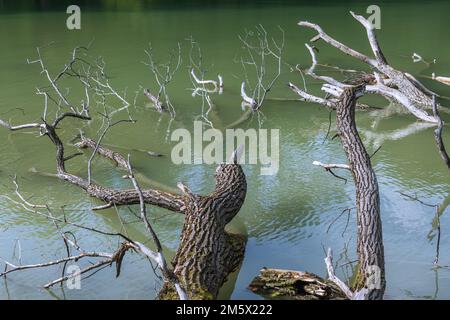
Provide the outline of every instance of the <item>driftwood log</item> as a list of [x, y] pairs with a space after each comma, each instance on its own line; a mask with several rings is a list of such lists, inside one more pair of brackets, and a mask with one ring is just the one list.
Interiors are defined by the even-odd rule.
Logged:
[[326, 280], [314, 274], [306, 272], [287, 270], [264, 268], [260, 270], [260, 274], [253, 279], [249, 286], [251, 291], [268, 299], [299, 300], [337, 300], [346, 299], [346, 296], [336, 284], [330, 280]]

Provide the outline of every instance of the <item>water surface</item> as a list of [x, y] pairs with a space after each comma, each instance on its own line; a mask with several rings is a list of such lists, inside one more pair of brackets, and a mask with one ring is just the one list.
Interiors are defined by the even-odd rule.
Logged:
[[[193, 130], [193, 122], [201, 113], [201, 99], [191, 97], [187, 65], [188, 37], [192, 36], [200, 43], [208, 73], [213, 78], [220, 72], [225, 82], [224, 94], [211, 96], [217, 108], [216, 119], [224, 125], [231, 123], [242, 115], [239, 92], [242, 75], [241, 64], [233, 62], [241, 51], [237, 35], [261, 23], [276, 36], [278, 24], [286, 33], [283, 74], [270, 94], [271, 98], [296, 98], [286, 87], [287, 80], [302, 85], [300, 74], [290, 71], [289, 65], [309, 66], [310, 58], [303, 45], [314, 33], [296, 26], [297, 21], [304, 19], [318, 23], [333, 36], [356, 49], [369, 53], [365, 32], [348, 13], [350, 9], [363, 14], [367, 5], [298, 5], [292, 4], [282, 6], [273, 4], [246, 6], [164, 8], [123, 11], [82, 10], [82, 31], [68, 31], [65, 27], [66, 14], [62, 11], [0, 12], [0, 116], [16, 123], [38, 120], [42, 110], [42, 97], [34, 94], [36, 86], [47, 86], [38, 66], [26, 64], [27, 58], [35, 58], [35, 48], [52, 42], [42, 53], [53, 73], [69, 58], [72, 47], [93, 42], [91, 54], [103, 56], [113, 85], [132, 102], [138, 88], [153, 86], [152, 74], [142, 62], [146, 59], [144, 51], [150, 41], [161, 62], [178, 42], [182, 44], [184, 63], [168, 90], [178, 113], [169, 130], [182, 127]], [[354, 207], [354, 188], [348, 173], [342, 175], [350, 181], [346, 184], [312, 165], [313, 160], [325, 162], [345, 162], [345, 156], [338, 141], [327, 139], [328, 111], [320, 106], [292, 101], [267, 100], [262, 109], [264, 122], [256, 117], [242, 124], [242, 128], [280, 128], [280, 169], [276, 176], [261, 176], [259, 166], [244, 165], [248, 180], [248, 193], [244, 206], [232, 226], [248, 234], [245, 260], [240, 270], [223, 288], [221, 298], [260, 299], [245, 287], [263, 266], [303, 270], [325, 275], [324, 248], [333, 247], [340, 277], [345, 278], [351, 274], [350, 263], [355, 260], [355, 212], [351, 212], [347, 226], [347, 214], [334, 221], [344, 209]], [[416, 195], [426, 202], [449, 205], [450, 175], [438, 155], [434, 142], [432, 128], [423, 128], [405, 137], [397, 131], [417, 124], [415, 118], [406, 114], [383, 115], [375, 112], [357, 112], [357, 123], [370, 153], [382, 146], [372, 160], [380, 184], [387, 281], [386, 297], [391, 299], [414, 298], [450, 298], [450, 245], [450, 209], [444, 209], [441, 218], [441, 269], [432, 268], [437, 237], [430, 237], [435, 210], [403, 197], [401, 193]], [[34, 133], [0, 131], [0, 194], [14, 197], [11, 175], [17, 174], [23, 193], [31, 196], [34, 203], [47, 203], [54, 208], [64, 207], [70, 220], [106, 230], [118, 231], [125, 222], [128, 234], [140, 241], [147, 241], [144, 229], [126, 207], [119, 209], [121, 220], [113, 209], [94, 213], [89, 209], [98, 203], [75, 187], [48, 177], [30, 173], [30, 167], [45, 172], [54, 172], [54, 149], [50, 142]], [[450, 3], [432, 1], [419, 4], [382, 4], [382, 28], [378, 33], [385, 54], [392, 65], [410, 72], [439, 93], [450, 96], [450, 89], [427, 78], [433, 73], [450, 76], [450, 46], [448, 39]], [[16, 273], [0, 283], [0, 299], [103, 299], [116, 298], [154, 299], [161, 283], [146, 260], [135, 254], [126, 254], [121, 276], [115, 279], [115, 268], [108, 268], [82, 281], [82, 290], [55, 289], [51, 292], [41, 289], [42, 285], [60, 276], [60, 267]], [[52, 223], [41, 217], [36, 217], [4, 198], [0, 198], [0, 257], [17, 263], [20, 242], [21, 263], [37, 263], [63, 256], [66, 250]], [[174, 143], [166, 140], [169, 117], [158, 114], [140, 94], [130, 109], [138, 123], [114, 127], [105, 139], [106, 143], [131, 148], [146, 149], [169, 155]], [[214, 165], [173, 165], [169, 157], [151, 158], [139, 152], [130, 151], [136, 167], [142, 174], [173, 187], [181, 180], [198, 193], [209, 193], [213, 188]], [[153, 222], [169, 257], [176, 252], [183, 216], [154, 207], [148, 207]], [[94, 175], [95, 181], [117, 188], [131, 187], [121, 177], [124, 173], [103, 159], [95, 161]], [[79, 241], [87, 249], [108, 251], [116, 248], [117, 240], [75, 229]], [[366, 67], [321, 43], [318, 61], [353, 69]], [[69, 171], [86, 175], [87, 155], [70, 162]], [[68, 122], [59, 133], [68, 142], [77, 132], [76, 122]], [[436, 57], [437, 64], [413, 63], [411, 57], [415, 51], [430, 62]], [[95, 138], [99, 124], [95, 122], [82, 128]], [[307, 78], [309, 89], [319, 94], [320, 84]], [[369, 98], [369, 102], [382, 106], [388, 105], [383, 99]], [[450, 131], [445, 129], [443, 139], [450, 142]], [[116, 149], [126, 154], [130, 150]]]

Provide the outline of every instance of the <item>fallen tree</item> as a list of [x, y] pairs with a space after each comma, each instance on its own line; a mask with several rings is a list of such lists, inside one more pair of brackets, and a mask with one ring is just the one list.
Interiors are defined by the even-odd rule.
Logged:
[[[225, 231], [226, 226], [240, 210], [246, 195], [246, 179], [242, 169], [238, 162], [241, 152], [236, 149], [229, 162], [218, 166], [215, 173], [215, 190], [207, 195], [194, 194], [182, 183], [177, 184], [182, 193], [174, 193], [151, 188], [141, 189], [135, 177], [129, 160], [118, 153], [100, 145], [101, 141], [110, 127], [123, 122], [134, 122], [134, 120], [120, 120], [112, 123], [108, 110], [101, 114], [107, 125], [101, 134], [98, 142], [81, 135], [77, 147], [93, 149], [88, 164], [88, 178], [67, 172], [66, 163], [81, 153], [65, 156], [65, 146], [57, 131], [68, 118], [84, 121], [92, 120], [89, 103], [89, 93], [93, 92], [105, 99], [105, 92], [101, 92], [98, 87], [92, 89], [93, 81], [91, 74], [81, 74], [79, 70], [88, 70], [76, 67], [77, 62], [86, 63], [77, 57], [75, 49], [70, 64], [66, 65], [61, 74], [55, 78], [46, 73], [54, 91], [66, 105], [57, 105], [56, 115], [53, 121], [49, 120], [47, 103], [41, 122], [13, 126], [9, 122], [1, 120], [0, 125], [10, 130], [38, 129], [40, 136], [47, 136], [56, 149], [56, 177], [82, 189], [88, 194], [106, 203], [93, 209], [103, 209], [125, 205], [140, 204], [140, 218], [157, 248], [156, 252], [143, 245], [119, 233], [112, 234], [71, 223], [71, 225], [108, 235], [121, 237], [127, 241], [115, 253], [100, 255], [85, 252], [83, 256], [95, 256], [107, 258], [98, 264], [83, 271], [87, 272], [113, 262], [120, 263], [129, 248], [140, 252], [157, 263], [163, 274], [165, 283], [159, 295], [161, 299], [215, 299], [220, 288], [230, 273], [236, 270], [243, 260], [246, 237]], [[179, 246], [171, 267], [167, 263], [162, 253], [162, 247], [146, 215], [146, 203], [184, 214], [185, 219]], [[132, 181], [133, 188], [121, 190], [110, 188], [92, 181], [91, 160], [97, 153], [110, 159], [128, 172], [124, 177]], [[58, 88], [58, 81], [65, 76], [72, 76], [77, 75], [86, 93], [86, 100], [81, 109], [75, 107]], [[76, 256], [49, 263], [36, 264], [38, 268], [76, 260], [81, 257]], [[10, 271], [6, 270], [2, 275], [16, 271], [36, 267], [32, 266], [15, 266], [9, 262]], [[43, 214], [53, 222], [66, 223], [66, 219], [60, 220], [56, 219], [50, 214]], [[38, 208], [26, 202], [24, 197], [20, 196], [21, 201], [25, 203], [25, 207]], [[68, 277], [63, 277], [54, 283], [66, 281]], [[49, 209], [45, 206], [39, 206], [40, 209]], [[72, 241], [75, 248], [77, 243]]]
[[[246, 193], [246, 179], [241, 167], [237, 162], [240, 155], [238, 149], [232, 156], [228, 164], [223, 164], [218, 166], [215, 173], [216, 184], [215, 191], [208, 195], [204, 196], [193, 194], [188, 187], [181, 183], [177, 184], [183, 195], [176, 195], [166, 192], [162, 193], [161, 199], [176, 198], [181, 202], [179, 207], [177, 201], [173, 207], [167, 206], [166, 200], [158, 202], [151, 198], [150, 203], [174, 211], [180, 212], [185, 215], [185, 219], [180, 240], [180, 244], [172, 263], [174, 267], [174, 272], [183, 283], [191, 299], [212, 299], [217, 297], [218, 291], [230, 273], [237, 269], [243, 260], [246, 241], [245, 237], [225, 231], [225, 227], [239, 211], [244, 201]], [[159, 295], [159, 299], [176, 299], [176, 292], [173, 283], [166, 282]], [[125, 163], [122, 156], [106, 148], [102, 147], [98, 153], [114, 161], [120, 166]], [[76, 146], [95, 148], [95, 141], [85, 137], [81, 137], [81, 142]], [[142, 190], [144, 201], [150, 201], [145, 196], [154, 192], [161, 192], [153, 189]]]

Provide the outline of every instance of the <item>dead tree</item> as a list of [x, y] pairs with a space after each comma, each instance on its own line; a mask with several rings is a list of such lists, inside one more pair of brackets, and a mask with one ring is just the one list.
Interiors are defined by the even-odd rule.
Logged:
[[[65, 213], [63, 218], [55, 217], [53, 210], [47, 205], [40, 205], [31, 203], [20, 193], [18, 183], [15, 176], [13, 182], [15, 186], [15, 193], [19, 200], [15, 200], [7, 196], [3, 197], [16, 204], [21, 206], [26, 211], [39, 216], [45, 217], [53, 223], [63, 240], [66, 248], [67, 256], [47, 262], [24, 265], [16, 265], [4, 260], [5, 268], [0, 277], [6, 278], [11, 273], [24, 270], [43, 268], [59, 265], [63, 265], [63, 269], [62, 276], [44, 285], [44, 288], [48, 289], [78, 276], [91, 272], [97, 272], [106, 266], [116, 264], [116, 277], [120, 276], [122, 262], [126, 253], [130, 250], [134, 250], [155, 262], [162, 273], [164, 280], [173, 284], [179, 299], [184, 300], [188, 299], [185, 289], [169, 267], [163, 253], [161, 244], [146, 215], [146, 209], [141, 190], [136, 180], [128, 156], [127, 166], [129, 175], [125, 177], [131, 179], [136, 190], [139, 194], [140, 202], [140, 216], [156, 247], [157, 251], [154, 251], [145, 245], [128, 237], [128, 236], [118, 232], [116, 233], [107, 232], [96, 228], [69, 221]], [[108, 253], [101, 251], [89, 251], [84, 249], [78, 242], [74, 232], [62, 230], [65, 226], [69, 226], [85, 230], [105, 236], [122, 238], [124, 240], [113, 253]], [[95, 263], [90, 262], [88, 266], [81, 269], [75, 274], [65, 275], [65, 269], [68, 262], [78, 262], [86, 258], [97, 259], [102, 259]]]
[[[101, 146], [93, 140], [82, 138], [80, 147], [95, 149], [93, 155], [98, 154], [111, 159], [128, 172], [125, 177], [132, 180], [134, 188], [121, 190], [114, 189], [95, 183], [92, 179], [73, 174], [67, 171], [66, 162], [74, 158], [74, 155], [65, 156], [65, 146], [57, 132], [66, 120], [70, 118], [82, 121], [92, 120], [90, 110], [85, 104], [81, 109], [75, 108], [73, 103], [61, 93], [60, 100], [65, 102], [66, 106], [57, 105], [58, 111], [52, 122], [47, 117], [38, 122], [15, 126], [1, 119], [0, 124], [10, 130], [38, 129], [41, 136], [47, 136], [56, 149], [56, 177], [79, 187], [91, 196], [103, 201], [106, 204], [95, 209], [103, 209], [125, 205], [139, 204], [142, 220], [157, 246], [158, 251], [154, 253], [127, 238], [129, 246], [156, 260], [166, 276], [164, 278], [166, 282], [160, 294], [160, 299], [171, 299], [184, 298], [179, 288], [184, 288], [188, 299], [214, 299], [229, 273], [233, 272], [240, 264], [243, 258], [246, 239], [242, 236], [226, 232], [225, 227], [239, 211], [244, 201], [246, 193], [246, 180], [242, 169], [238, 162], [240, 152], [236, 151], [228, 163], [219, 165], [215, 173], [216, 186], [214, 191], [207, 195], [198, 195], [191, 192], [188, 187], [180, 183], [181, 194], [152, 189], [141, 189], [134, 176], [129, 159], [127, 160], [119, 154]], [[161, 247], [146, 217], [144, 204], [149, 204], [184, 214], [185, 220], [178, 249], [171, 268], [163, 261], [160, 252]], [[92, 80], [89, 75], [79, 75], [80, 81], [86, 90], [87, 97], [92, 88], [90, 84]], [[55, 92], [60, 92], [56, 80], [48, 77]], [[66, 71], [72, 74], [78, 71], [72, 64]], [[108, 263], [113, 262], [115, 255], [108, 255]]]
[[349, 168], [351, 171], [355, 182], [356, 192], [357, 221], [358, 231], [358, 266], [354, 288], [360, 290], [369, 284], [369, 280], [374, 266], [379, 269], [380, 275], [379, 287], [370, 288], [366, 298], [371, 299], [382, 299], [385, 287], [384, 264], [384, 253], [382, 235], [382, 226], [380, 212], [380, 202], [378, 186], [376, 176], [372, 168], [370, 157], [365, 148], [358, 134], [355, 121], [355, 106], [357, 93], [354, 88], [344, 88], [336, 105], [337, 123], [338, 133], [340, 138], [349, 163]]
[[[397, 93], [399, 89], [393, 89], [380, 84], [384, 82], [378, 73], [374, 73], [373, 77], [358, 79], [358, 83], [350, 84], [344, 84], [333, 78], [324, 76], [320, 76], [315, 73], [315, 66], [317, 62], [313, 48], [307, 44], [313, 63], [307, 74], [316, 79], [326, 82], [321, 89], [328, 94], [325, 98], [318, 97], [308, 93], [289, 83], [289, 87], [306, 101], [323, 105], [336, 111], [336, 124], [339, 136], [348, 160], [348, 164], [324, 164], [316, 160], [314, 164], [322, 167], [334, 175], [333, 170], [338, 169], [350, 170], [354, 179], [356, 190], [356, 200], [358, 235], [357, 242], [358, 263], [353, 290], [349, 290], [343, 282], [336, 280], [348, 297], [352, 299], [363, 297], [367, 299], [382, 299], [385, 288], [384, 253], [382, 235], [382, 226], [380, 212], [380, 200], [377, 179], [371, 165], [371, 161], [357, 130], [355, 119], [355, 110], [357, 106], [357, 99], [367, 93], [372, 93], [375, 86], [380, 86], [391, 93], [395, 90], [397, 92], [388, 97], [405, 97], [406, 93]], [[359, 16], [353, 14], [355, 18], [366, 26], [371, 44], [377, 59], [370, 59], [345, 46], [325, 34], [319, 26], [303, 22], [299, 25], [310, 26], [317, 30], [319, 34], [314, 40], [321, 38], [347, 53], [358, 57], [377, 66], [386, 66], [385, 59], [380, 50], [375, 50], [378, 46], [369, 23]], [[407, 107], [418, 111], [418, 115], [426, 116], [428, 120], [435, 121], [420, 109], [415, 107], [408, 98]], [[330, 258], [325, 261], [330, 268], [331, 253]], [[397, 72], [392, 73], [399, 76]]]
[[440, 220], [442, 215], [450, 204], [450, 194], [440, 203], [429, 203], [422, 200], [417, 197], [417, 195], [412, 196], [402, 192], [400, 192], [401, 195], [413, 201], [416, 201], [422, 205], [433, 208], [435, 212], [431, 225], [432, 225], [432, 229], [428, 233], [427, 237], [430, 241], [436, 237], [436, 249], [435, 258], [433, 262], [435, 266], [439, 267], [440, 250], [441, 232], [441, 224]]
[[205, 60], [199, 43], [192, 36], [186, 39], [190, 43], [189, 56], [189, 76], [193, 85], [192, 92], [192, 97], [201, 96], [201, 114], [199, 117], [204, 123], [213, 128], [216, 127], [223, 127], [222, 122], [217, 112], [217, 108], [213, 101], [211, 96], [215, 94], [222, 94], [224, 85], [222, 76], [218, 73], [217, 80], [207, 79], [206, 76], [208, 69], [205, 65]]
[[339, 136], [348, 160], [348, 164], [324, 164], [318, 161], [314, 161], [315, 165], [322, 166], [326, 170], [334, 174], [332, 170], [337, 169], [350, 170], [354, 179], [356, 190], [357, 228], [358, 226], [357, 243], [358, 265], [355, 276], [356, 280], [351, 290], [345, 284], [336, 277], [332, 268], [330, 252], [325, 260], [328, 268], [329, 277], [343, 290], [349, 299], [382, 299], [385, 290], [384, 253], [382, 235], [382, 226], [380, 212], [380, 202], [378, 186], [376, 176], [372, 168], [370, 158], [358, 134], [355, 121], [355, 111], [357, 98], [364, 94], [364, 85], [357, 86], [345, 85], [333, 79], [326, 79], [329, 83], [323, 85], [322, 89], [331, 95], [331, 98], [326, 100], [306, 93], [300, 90], [299, 92], [305, 100], [333, 107], [336, 111], [338, 136]]
[[[215, 173], [216, 184], [215, 191], [206, 196], [193, 194], [188, 187], [181, 183], [177, 184], [182, 193], [181, 195], [164, 192], [160, 202], [151, 199], [149, 203], [174, 211], [183, 213], [185, 217], [179, 248], [172, 262], [176, 274], [186, 289], [191, 299], [214, 299], [229, 273], [237, 269], [243, 259], [246, 240], [243, 236], [226, 232], [225, 227], [239, 211], [245, 199], [246, 191], [246, 179], [238, 160], [240, 156], [238, 150], [232, 155], [228, 164], [223, 164], [218, 166]], [[99, 154], [113, 160], [120, 166], [126, 163], [125, 159], [117, 153], [103, 147], [99, 150]], [[159, 299], [176, 299], [176, 292], [173, 283], [167, 282], [159, 295]], [[96, 144], [90, 139], [83, 137], [83, 141], [77, 146], [93, 148]], [[170, 208], [164, 200], [170, 197], [179, 198], [179, 203]], [[152, 189], [146, 189], [141, 191], [145, 201], [150, 190], [160, 192]]]
[[[281, 39], [277, 42], [275, 38], [271, 37], [262, 25], [257, 25], [254, 31], [246, 31], [243, 36], [239, 35], [244, 54], [238, 61], [242, 65], [245, 80], [241, 83], [241, 96], [243, 100], [242, 104], [253, 110], [258, 110], [262, 107], [267, 95], [273, 87], [281, 74], [282, 57], [285, 41], [284, 31], [280, 26]], [[249, 76], [250, 71], [255, 75], [254, 85], [250, 87], [251, 82]], [[271, 62], [274, 64], [275, 71], [271, 77], [270, 73]], [[249, 91], [250, 95], [246, 92]]]
[[145, 50], [148, 60], [147, 62], [143, 62], [144, 65], [148, 66], [154, 77], [154, 80], [158, 88], [156, 95], [152, 94], [150, 89], [144, 89], [144, 95], [153, 103], [155, 107], [160, 113], [164, 112], [168, 112], [173, 119], [176, 115], [176, 111], [170, 99], [168, 92], [167, 87], [173, 79], [180, 67], [182, 62], [181, 51], [181, 44], [178, 42], [177, 49], [169, 52], [169, 61], [165, 63], [156, 63], [152, 47], [149, 43], [149, 49]]
[[[438, 127], [435, 132], [436, 141], [439, 152], [445, 163], [449, 169], [449, 157], [445, 149], [442, 139], [442, 130], [444, 123], [439, 115], [437, 103], [435, 101], [436, 94], [428, 89], [413, 76], [411, 74], [396, 69], [389, 64], [380, 47], [372, 24], [365, 18], [352, 12], [350, 13], [366, 30], [369, 43], [374, 57], [370, 57], [359, 52], [338, 41], [327, 34], [319, 25], [306, 21], [300, 21], [297, 25], [315, 30], [318, 34], [309, 41], [315, 42], [321, 39], [325, 42], [336, 48], [345, 54], [353, 57], [367, 64], [373, 70], [373, 74], [366, 73], [366, 77], [361, 81], [365, 84], [365, 93], [377, 94], [382, 96], [391, 102], [401, 105], [410, 113], [420, 120], [430, 123]], [[314, 78], [334, 84], [335, 80], [329, 77], [317, 76], [314, 72], [314, 67], [318, 63], [313, 49], [310, 45], [306, 45], [312, 57], [313, 64], [307, 73]], [[304, 99], [331, 106], [331, 104], [328, 99], [316, 98], [297, 88], [294, 84], [290, 83], [289, 87]], [[426, 110], [432, 110], [433, 114], [429, 114]]]
[[[360, 138], [355, 121], [355, 109], [361, 105], [357, 104], [357, 99], [367, 93], [379, 94], [392, 102], [400, 104], [420, 120], [438, 126], [434, 134], [440, 155], [448, 167], [449, 158], [442, 140], [443, 122], [439, 115], [435, 94], [426, 88], [410, 74], [399, 71], [389, 65], [379, 46], [371, 23], [366, 19], [351, 12], [352, 16], [365, 27], [374, 58], [369, 57], [348, 47], [334, 39], [324, 32], [320, 26], [306, 21], [299, 22], [300, 26], [314, 29], [318, 33], [310, 42], [321, 39], [339, 50], [368, 64], [374, 70], [373, 75], [367, 73], [356, 82], [344, 84], [331, 77], [316, 75], [315, 70], [317, 63], [314, 48], [306, 44], [312, 58], [312, 64], [306, 73], [313, 78], [326, 83], [321, 87], [327, 94], [323, 99], [300, 89], [290, 82], [289, 87], [305, 101], [320, 104], [336, 111], [336, 123], [339, 136], [348, 160], [348, 164], [325, 164], [314, 160], [315, 165], [321, 166], [327, 171], [337, 176], [332, 170], [339, 169], [350, 170], [355, 181], [358, 236], [357, 241], [358, 264], [356, 269], [355, 280], [351, 289], [334, 274], [331, 251], [329, 250], [325, 260], [329, 277], [349, 299], [382, 299], [386, 285], [383, 242], [382, 237], [382, 225], [380, 213], [380, 200], [377, 179], [371, 165], [371, 160]], [[294, 280], [300, 276], [288, 272], [272, 275], [264, 271], [261, 276], [255, 278], [250, 287], [255, 288], [262, 292], [278, 293], [282, 295], [286, 293], [300, 295], [293, 288], [302, 288], [302, 284]], [[432, 109], [434, 115], [429, 115], [424, 109]]]

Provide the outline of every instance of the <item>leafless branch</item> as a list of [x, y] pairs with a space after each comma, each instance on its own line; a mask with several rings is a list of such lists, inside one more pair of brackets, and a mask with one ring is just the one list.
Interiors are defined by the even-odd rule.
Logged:
[[177, 113], [171, 101], [166, 87], [171, 83], [182, 63], [181, 44], [177, 43], [177, 48], [169, 53], [169, 60], [165, 63], [156, 63], [152, 47], [149, 43], [149, 49], [145, 50], [145, 54], [147, 55], [147, 62], [142, 62], [149, 67], [158, 88], [157, 94], [152, 94], [150, 89], [145, 89], [144, 94], [154, 103], [155, 107], [159, 112], [168, 111], [173, 119]]
[[320, 104], [325, 106], [329, 108], [335, 108], [335, 104], [332, 100], [322, 98], [309, 94], [295, 86], [293, 83], [289, 82], [288, 85], [289, 88], [300, 96], [304, 99], [304, 101]]
[[[304, 21], [299, 22], [297, 25], [315, 30], [317, 34], [310, 42], [314, 42], [321, 39], [342, 52], [358, 59], [368, 64], [375, 69], [375, 79], [366, 79], [366, 92], [379, 94], [392, 101], [395, 101], [406, 108], [408, 111], [421, 120], [437, 124], [437, 120], [435, 116], [430, 116], [426, 111], [422, 110], [423, 106], [427, 106], [431, 108], [431, 91], [427, 89], [416, 79], [412, 75], [396, 70], [388, 64], [386, 59], [381, 50], [371, 23], [363, 17], [352, 12], [350, 12], [354, 19], [361, 23], [366, 30], [368, 39], [375, 58], [371, 58], [351, 48], [336, 40], [323, 31], [319, 25]], [[323, 77], [319, 77], [315, 75], [314, 70], [317, 60], [312, 47], [307, 47], [314, 61], [309, 73], [314, 78], [329, 82]]]
[[41, 128], [42, 124], [40, 123], [33, 123], [18, 125], [15, 126], [10, 124], [10, 123], [0, 119], [0, 125], [4, 127], [9, 130], [14, 131], [32, 128]]
[[334, 169], [334, 168], [341, 169], [345, 169], [350, 170], [350, 166], [346, 164], [325, 164], [321, 162], [317, 161], [315, 161], [314, 160], [313, 165], [320, 166], [327, 170]]
[[[256, 111], [261, 108], [268, 93], [271, 90], [281, 74], [282, 61], [282, 57], [285, 41], [285, 37], [284, 30], [278, 25], [281, 36], [279, 42], [269, 35], [265, 28], [261, 24], [256, 26], [254, 31], [250, 31], [246, 30], [244, 35], [238, 36], [242, 44], [245, 56], [241, 57], [239, 61], [243, 68], [245, 80], [241, 87], [241, 95], [244, 101], [248, 104]], [[246, 87], [245, 83], [250, 86], [247, 67], [254, 69], [255, 77], [255, 84], [252, 91], [251, 95], [246, 93]], [[274, 75], [270, 76], [268, 70], [273, 62], [275, 69]]]
[[434, 262], [433, 260], [434, 265], [438, 265], [439, 261], [440, 250], [441, 232], [440, 217], [443, 212], [448, 204], [445, 204], [445, 200], [442, 205], [437, 204], [433, 204], [425, 202], [417, 197], [417, 195], [412, 196], [402, 192], [400, 192], [400, 194], [409, 199], [413, 201], [419, 202], [421, 204], [425, 206], [430, 207], [435, 209], [435, 215], [434, 220], [435, 218], [437, 232], [436, 251], [435, 257]]
[[223, 79], [220, 73], [217, 77], [217, 80], [210, 80], [206, 78], [209, 67], [205, 65], [205, 60], [199, 43], [192, 36], [186, 39], [190, 43], [189, 56], [189, 76], [192, 83], [192, 97], [201, 96], [201, 118], [209, 127], [221, 127], [222, 123], [216, 112], [216, 107], [212, 99], [211, 95], [216, 94], [223, 94]]
[[[144, 200], [142, 192], [134, 177], [131, 167], [128, 159], [128, 167], [130, 171], [130, 177], [140, 197], [141, 219], [145, 224], [157, 248], [157, 252], [154, 252], [142, 243], [132, 240], [128, 237], [120, 233], [112, 233], [106, 232], [93, 228], [70, 222], [66, 219], [56, 218], [47, 205], [38, 205], [30, 203], [21, 195], [17, 181], [15, 177], [13, 181], [16, 188], [16, 194], [22, 202], [19, 202], [9, 199], [15, 203], [22, 204], [24, 208], [33, 213], [46, 218], [54, 223], [58, 230], [60, 229], [59, 223], [110, 236], [118, 236], [127, 240], [113, 253], [108, 253], [93, 251], [84, 251], [78, 244], [67, 237], [65, 233], [61, 232], [66, 244], [71, 246], [81, 253], [75, 255], [68, 255], [68, 257], [58, 259], [42, 263], [17, 266], [5, 260], [5, 272], [0, 273], [0, 276], [6, 277], [7, 274], [17, 271], [48, 267], [56, 265], [64, 264], [71, 261], [78, 261], [84, 258], [104, 258], [104, 259], [80, 270], [79, 274], [83, 274], [93, 270], [98, 269], [106, 265], [110, 265], [115, 262], [117, 266], [117, 277], [120, 273], [120, 265], [126, 250], [133, 249], [143, 254], [147, 257], [157, 262], [167, 281], [173, 281], [181, 300], [187, 299], [187, 295], [174, 274], [169, 268], [162, 252], [162, 246], [146, 216]], [[66, 281], [75, 275], [63, 275], [63, 276], [44, 285], [44, 289], [55, 285]], [[48, 213], [37, 211], [40, 209], [45, 209]]]
[[450, 159], [445, 147], [442, 137], [442, 132], [444, 127], [444, 123], [439, 113], [438, 106], [435, 95], [433, 95], [433, 109], [434, 117], [439, 120], [438, 121], [438, 126], [435, 130], [434, 133], [435, 139], [438, 149], [440, 155], [449, 170], [450, 168]]
[[173, 283], [179, 296], [180, 300], [188, 300], [187, 295], [185, 290], [172, 270], [169, 269], [165, 258], [162, 251], [162, 247], [160, 242], [153, 228], [147, 218], [146, 212], [146, 208], [142, 191], [139, 185], [134, 176], [132, 168], [130, 162], [130, 155], [128, 155], [127, 167], [128, 167], [129, 176], [139, 196], [140, 210], [141, 218], [144, 223], [146, 228], [148, 232], [151, 236], [157, 248], [157, 252], [153, 252], [153, 251], [145, 247], [141, 244], [137, 242], [134, 243], [137, 249], [156, 262], [161, 270], [164, 276], [165, 280]]
[[329, 279], [337, 285], [346, 295], [350, 300], [364, 300], [364, 297], [366, 293], [367, 289], [364, 288], [360, 291], [355, 293], [341, 280], [335, 275], [334, 266], [333, 267], [332, 256], [332, 252], [330, 248], [329, 248], [327, 252], [327, 255], [324, 260], [326, 265]]

